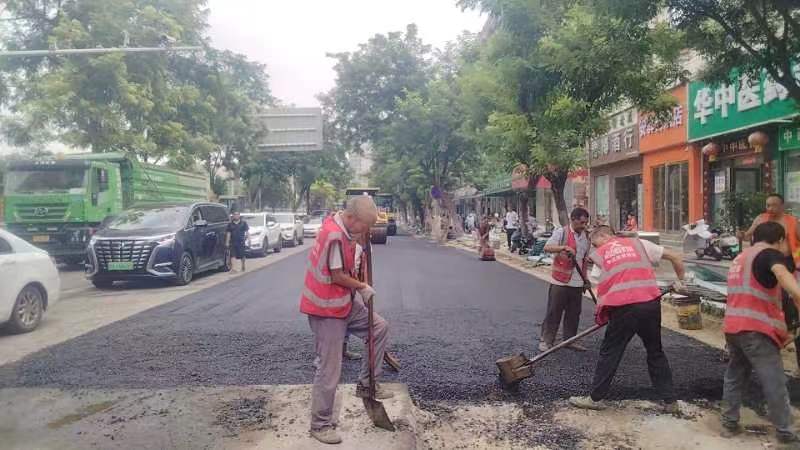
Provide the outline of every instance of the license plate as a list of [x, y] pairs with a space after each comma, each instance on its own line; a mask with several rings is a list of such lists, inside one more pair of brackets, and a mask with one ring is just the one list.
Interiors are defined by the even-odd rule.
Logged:
[[134, 266], [132, 261], [120, 261], [116, 262], [108, 262], [108, 271], [116, 271], [133, 270]]
[[33, 235], [32, 240], [35, 243], [45, 243], [49, 242], [51, 236], [47, 235]]

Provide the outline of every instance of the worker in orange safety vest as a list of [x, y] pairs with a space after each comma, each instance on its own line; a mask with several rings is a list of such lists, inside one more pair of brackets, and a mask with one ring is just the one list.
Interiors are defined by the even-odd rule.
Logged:
[[590, 238], [596, 250], [590, 257], [601, 272], [597, 289], [599, 300], [596, 311], [596, 322], [601, 325], [608, 324], [601, 347], [590, 397], [573, 397], [568, 400], [575, 407], [599, 410], [607, 408], [604, 400], [608, 394], [615, 374], [628, 344], [634, 335], [638, 335], [646, 349], [648, 370], [652, 383], [661, 397], [668, 412], [676, 412], [678, 407], [674, 397], [672, 375], [668, 360], [662, 348], [660, 291], [653, 266], [665, 259], [671, 263], [678, 280], [673, 287], [679, 291], [683, 290], [682, 281], [685, 275], [682, 255], [648, 241], [635, 238], [616, 237], [609, 226], [599, 226], [591, 233]]
[[[372, 302], [376, 291], [369, 285], [359, 280], [356, 271], [356, 245], [355, 236], [367, 232], [377, 219], [377, 207], [370, 196], [358, 196], [349, 200], [345, 210], [325, 220], [310, 253], [300, 305], [300, 311], [308, 315], [309, 325], [314, 334], [317, 365], [312, 392], [312, 414], [310, 428], [310, 435], [325, 444], [339, 444], [342, 440], [334, 427], [334, 400], [341, 373], [342, 361], [342, 348], [347, 333], [366, 339], [368, 331], [368, 312], [365, 302]], [[388, 323], [375, 313], [373, 327], [375, 343], [374, 373], [377, 378], [381, 374], [383, 357], [388, 339]], [[364, 358], [359, 382], [356, 389], [356, 396], [367, 397], [369, 377], [368, 359]], [[389, 398], [394, 395], [378, 384], [374, 398], [381, 399]]]
[[786, 326], [781, 287], [791, 296], [795, 304], [800, 306], [800, 287], [792, 273], [793, 263], [790, 256], [786, 229], [780, 222], [768, 221], [756, 226], [752, 232], [754, 244], [736, 257], [731, 266], [728, 278], [727, 302], [723, 328], [730, 356], [728, 367], [724, 375], [722, 413], [723, 437], [731, 437], [742, 432], [739, 412], [742, 401], [742, 396], [751, 372], [754, 371], [760, 382], [767, 404], [770, 420], [776, 428], [778, 441], [800, 449], [800, 440], [793, 430], [791, 411], [780, 349], [793, 340]]

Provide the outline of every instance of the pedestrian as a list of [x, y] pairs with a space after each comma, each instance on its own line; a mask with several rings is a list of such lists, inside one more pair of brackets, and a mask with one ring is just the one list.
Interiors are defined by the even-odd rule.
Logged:
[[491, 261], [495, 259], [494, 252], [490, 243], [490, 235], [492, 227], [488, 216], [483, 216], [483, 217], [478, 228], [479, 240], [479, 258], [486, 261]]
[[[365, 303], [374, 301], [375, 291], [372, 286], [358, 280], [355, 268], [355, 235], [366, 233], [377, 220], [377, 207], [370, 196], [358, 196], [350, 199], [344, 211], [324, 221], [311, 252], [300, 303], [300, 311], [308, 316], [309, 325], [314, 335], [315, 351], [318, 361], [312, 390], [310, 435], [325, 444], [336, 444], [343, 441], [335, 429], [333, 413], [336, 390], [341, 375], [342, 353], [345, 336], [349, 333], [365, 339], [368, 332], [368, 311]], [[383, 357], [388, 338], [388, 323], [380, 316], [375, 313], [373, 331], [375, 352], [374, 373], [377, 378], [381, 374]], [[360, 397], [369, 397], [369, 360], [364, 358], [355, 394]], [[389, 399], [394, 395], [378, 383], [375, 395], [377, 399]]]
[[648, 241], [635, 238], [616, 237], [609, 226], [601, 226], [592, 231], [591, 240], [596, 250], [592, 253], [592, 259], [601, 272], [597, 288], [599, 299], [595, 315], [596, 323], [600, 325], [608, 324], [601, 346], [600, 353], [589, 397], [571, 397], [568, 403], [580, 408], [600, 410], [606, 408], [605, 401], [615, 374], [628, 344], [634, 335], [638, 335], [646, 349], [648, 370], [652, 383], [664, 403], [666, 411], [676, 413], [678, 406], [674, 398], [672, 376], [668, 360], [662, 348], [660, 291], [653, 266], [665, 259], [670, 262], [677, 277], [672, 287], [679, 292], [683, 291], [684, 268], [682, 255]]
[[[775, 222], [783, 226], [786, 236], [786, 241], [790, 257], [794, 264], [793, 274], [794, 272], [796, 279], [800, 280], [800, 226], [798, 226], [798, 219], [794, 216], [785, 212], [784, 198], [779, 193], [770, 193], [766, 199], [765, 212], [756, 217], [747, 231], [738, 233], [739, 239], [751, 241], [756, 227], [764, 222]], [[794, 330], [798, 327], [800, 320], [797, 309], [785, 291], [783, 294], [784, 312], [787, 324]], [[800, 375], [800, 335], [795, 340], [795, 355], [798, 368], [796, 374]]]
[[511, 251], [512, 249], [512, 236], [519, 226], [519, 218], [516, 209], [512, 208], [506, 213], [505, 217], [504, 226], [506, 233], [508, 249]]
[[[245, 271], [246, 248], [246, 243], [249, 236], [249, 226], [246, 221], [242, 220], [239, 211], [234, 211], [226, 230], [226, 245], [230, 251], [231, 259], [235, 258], [241, 260], [241, 272]], [[231, 272], [236, 272], [235, 267], [231, 260]]]
[[[544, 252], [555, 254], [552, 265], [547, 310], [542, 326], [539, 350], [544, 352], [554, 345], [556, 335], [563, 318], [563, 326], [562, 335], [565, 340], [577, 334], [585, 286], [582, 278], [575, 268], [575, 260], [581, 264], [584, 274], [587, 273], [590, 243], [586, 229], [589, 219], [589, 212], [582, 208], [575, 208], [570, 214], [570, 223], [564, 227], [554, 230], [543, 249]], [[579, 351], [585, 351], [586, 347], [574, 342], [569, 348]]]
[[788, 292], [796, 305], [800, 305], [800, 287], [792, 274], [792, 262], [786, 257], [789, 251], [785, 228], [777, 222], [767, 221], [756, 226], [752, 233], [754, 245], [745, 250], [733, 261], [728, 277], [728, 296], [723, 328], [730, 357], [724, 378], [722, 414], [723, 436], [730, 437], [741, 433], [742, 429], [739, 424], [741, 402], [751, 371], [755, 371], [767, 403], [770, 420], [776, 428], [778, 440], [782, 443], [791, 443], [800, 448], [800, 440], [793, 430], [789, 399], [781, 354], [781, 349], [791, 340], [784, 318], [781, 288]]
[[632, 212], [627, 213], [627, 219], [626, 224], [624, 228], [624, 231], [633, 232], [638, 232], [638, 223], [636, 215]]

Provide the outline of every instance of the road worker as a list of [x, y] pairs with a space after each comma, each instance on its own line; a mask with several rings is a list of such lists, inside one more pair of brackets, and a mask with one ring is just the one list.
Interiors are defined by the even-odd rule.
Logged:
[[646, 240], [616, 237], [611, 227], [603, 225], [594, 229], [590, 236], [595, 251], [590, 256], [601, 272], [597, 289], [599, 300], [596, 311], [596, 322], [601, 325], [608, 324], [601, 347], [590, 396], [586, 397], [573, 397], [568, 400], [575, 407], [599, 410], [607, 408], [604, 401], [608, 394], [615, 374], [628, 344], [634, 335], [638, 335], [647, 351], [647, 363], [651, 381], [663, 400], [667, 411], [676, 412], [677, 404], [674, 398], [671, 369], [662, 348], [660, 290], [653, 267], [663, 259], [670, 261], [678, 279], [673, 286], [678, 291], [683, 291], [684, 268], [682, 256]]
[[724, 379], [722, 416], [723, 436], [730, 437], [741, 433], [739, 410], [750, 373], [754, 371], [760, 382], [767, 405], [770, 420], [776, 428], [778, 441], [800, 449], [800, 441], [793, 430], [789, 399], [780, 351], [791, 339], [784, 317], [781, 287], [788, 293], [796, 305], [800, 305], [800, 287], [793, 275], [785, 226], [776, 221], [766, 221], [756, 226], [752, 233], [754, 245], [748, 248], [733, 261], [728, 278], [727, 302], [723, 328], [730, 357]]
[[[328, 444], [337, 444], [343, 441], [334, 428], [333, 412], [335, 396], [341, 373], [343, 344], [347, 333], [365, 338], [368, 331], [368, 312], [365, 302], [372, 302], [375, 294], [373, 287], [358, 280], [355, 267], [356, 242], [354, 236], [367, 232], [377, 219], [377, 208], [370, 196], [358, 196], [349, 200], [345, 210], [325, 220], [310, 253], [300, 305], [301, 312], [307, 314], [310, 327], [314, 335], [317, 365], [312, 392], [310, 435], [319, 441]], [[388, 334], [388, 323], [375, 313], [373, 330], [375, 342], [374, 372], [376, 377], [380, 375]], [[364, 358], [356, 395], [362, 397], [369, 396], [369, 360]], [[391, 398], [393, 394], [377, 384], [375, 399]]]

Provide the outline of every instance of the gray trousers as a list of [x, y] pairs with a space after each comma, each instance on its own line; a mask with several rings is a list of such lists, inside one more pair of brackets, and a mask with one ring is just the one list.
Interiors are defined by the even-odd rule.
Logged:
[[[356, 295], [349, 315], [344, 319], [308, 316], [309, 324], [315, 339], [315, 350], [318, 361], [312, 392], [312, 408], [311, 429], [316, 430], [333, 424], [333, 413], [336, 390], [341, 377], [343, 343], [347, 334], [354, 335], [366, 340], [368, 331], [368, 311], [360, 296]], [[388, 339], [388, 324], [379, 314], [374, 314], [375, 359], [374, 370], [376, 378], [382, 373], [382, 362]], [[359, 382], [366, 386], [369, 381], [369, 357], [363, 358]]]
[[770, 420], [776, 428], [779, 434], [792, 434], [791, 425], [792, 421], [789, 398], [780, 350], [771, 338], [761, 333], [755, 332], [743, 332], [735, 334], [726, 334], [726, 339], [730, 356], [729, 363], [724, 377], [722, 413], [723, 424], [730, 426], [737, 424], [740, 418], [740, 408], [742, 401], [742, 394], [745, 390], [752, 370], [754, 371], [762, 387], [764, 396], [766, 400]]
[[545, 318], [542, 324], [541, 341], [553, 345], [558, 330], [563, 318], [563, 339], [567, 339], [576, 335], [578, 330], [580, 315], [582, 308], [582, 304], [583, 288], [555, 285], [551, 284], [549, 290], [547, 310]]

